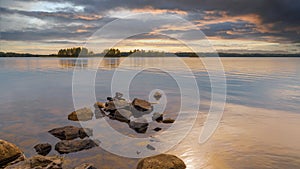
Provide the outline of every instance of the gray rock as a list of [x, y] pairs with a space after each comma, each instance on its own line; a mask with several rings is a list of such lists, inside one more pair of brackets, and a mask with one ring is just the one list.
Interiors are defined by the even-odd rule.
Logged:
[[115, 112], [114, 117], [115, 119], [120, 121], [122, 122], [126, 122], [127, 124], [130, 120], [130, 117], [132, 117], [132, 112], [128, 110], [124, 109], [119, 109]]
[[7, 167], [4, 169], [62, 169], [63, 162], [63, 158], [61, 157], [55, 156], [51, 157], [38, 155], [36, 156], [35, 156], [25, 160], [26, 161], [20, 162], [18, 163]]
[[132, 104], [136, 110], [137, 109], [139, 111], [151, 111], [153, 110], [153, 106], [148, 101], [140, 99], [135, 98], [132, 102]]
[[34, 146], [35, 151], [40, 155], [46, 156], [51, 151], [52, 147], [49, 143], [44, 143], [42, 144], [38, 144]]
[[145, 133], [147, 131], [149, 124], [146, 119], [141, 118], [137, 118], [139, 119], [136, 119], [132, 121], [129, 122], [129, 127], [136, 131], [138, 133]]
[[74, 168], [75, 169], [98, 169], [94, 167], [93, 164], [85, 163], [83, 164], [82, 164]]
[[48, 132], [54, 136], [62, 140], [71, 140], [76, 138], [80, 138], [82, 139], [86, 137], [92, 136], [93, 130], [88, 128], [80, 128], [73, 126], [66, 126], [64, 127], [56, 128], [49, 131]]
[[93, 113], [91, 109], [87, 108], [83, 108], [78, 110], [77, 110], [68, 115], [68, 120], [75, 121], [87, 121], [92, 119], [93, 117]]
[[163, 121], [163, 114], [156, 112], [155, 112], [152, 117], [153, 122], [154, 121], [161, 122]]
[[186, 166], [182, 160], [177, 157], [173, 155], [164, 154], [160, 154], [160, 155], [145, 158], [141, 160], [140, 160], [138, 164], [136, 169], [185, 169], [186, 167]]
[[157, 128], [152, 129], [157, 132], [163, 129], [159, 127], [155, 127]]
[[58, 142], [55, 146], [55, 150], [61, 154], [66, 154], [74, 152], [76, 152], [93, 148], [98, 146], [98, 142], [97, 144], [96, 141], [90, 139], [86, 139], [84, 140], [65, 140]]
[[15, 145], [6, 141], [0, 139], [0, 167], [3, 166], [10, 165], [19, 162], [19, 161], [23, 161], [25, 157], [22, 151]]

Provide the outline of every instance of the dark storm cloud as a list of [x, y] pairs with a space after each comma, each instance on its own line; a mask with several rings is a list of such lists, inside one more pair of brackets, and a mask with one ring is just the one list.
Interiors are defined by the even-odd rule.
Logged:
[[[45, 20], [52, 20], [64, 23], [80, 22], [80, 23], [88, 25], [94, 22], [99, 27], [114, 19], [109, 17], [107, 12], [112, 10], [115, 14], [119, 12], [118, 8], [131, 9], [140, 9], [144, 8], [159, 9], [180, 10], [185, 11], [189, 14], [185, 18], [194, 21], [200, 20], [205, 21], [224, 17], [224, 11], [228, 17], [233, 17], [251, 14], [257, 15], [259, 19], [258, 25], [252, 25], [255, 23], [247, 23], [243, 22], [231, 23], [230, 22], [210, 24], [202, 29], [209, 36], [218, 36], [226, 38], [235, 38], [239, 37], [250, 38], [258, 38], [270, 36], [274, 36], [287, 39], [294, 42], [299, 41], [299, 30], [296, 29], [300, 27], [300, 0], [188, 0], [172, 0], [132, 0], [128, 1], [120, 0], [91, 0], [87, 1], [77, 0], [49, 0], [49, 2], [65, 3], [68, 2], [76, 6], [80, 6], [84, 7], [84, 12], [77, 12], [70, 8], [58, 9], [58, 12], [47, 12], [27, 11], [15, 10], [3, 8], [0, 9], [1, 14], [5, 13], [10, 14], [16, 13]], [[53, 30], [48, 30], [49, 32], [38, 33], [37, 31], [36, 36], [43, 36], [40, 38], [48, 38], [52, 36]], [[54, 33], [54, 35], [61, 35], [63, 37], [67, 38], [70, 33], [62, 28], [60, 28], [61, 32]], [[261, 31], [257, 28], [268, 24], [267, 30]], [[5, 32], [1, 32], [1, 38], [6, 38]], [[205, 13], [205, 11], [214, 11], [211, 13]], [[28, 32], [33, 36], [35, 36], [33, 32]], [[78, 33], [80, 36], [86, 33]], [[92, 17], [96, 15], [102, 17]], [[71, 34], [75, 37], [75, 32]], [[28, 2], [31, 0], [22, 0]], [[91, 28], [88, 32], [93, 31]], [[247, 25], [251, 25], [250, 29]], [[66, 29], [70, 29], [66, 25]], [[49, 33], [49, 36], [44, 35]]]

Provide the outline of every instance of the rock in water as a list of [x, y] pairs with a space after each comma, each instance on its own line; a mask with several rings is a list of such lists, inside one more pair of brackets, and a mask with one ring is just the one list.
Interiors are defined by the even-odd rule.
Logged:
[[86, 163], [83, 164], [78, 166], [73, 169], [98, 169], [96, 168], [91, 164], [87, 163]]
[[162, 96], [163, 95], [159, 92], [155, 92], [153, 96], [156, 100], [159, 100]]
[[35, 151], [40, 155], [46, 156], [50, 151], [51, 151], [52, 147], [49, 143], [46, 143], [42, 144], [38, 144], [34, 146]]
[[95, 108], [101, 108], [99, 109], [105, 108], [105, 103], [101, 102], [96, 102], [94, 105]]
[[51, 157], [38, 155], [36, 156], [35, 156], [25, 160], [25, 161], [17, 163], [17, 164], [4, 168], [6, 169], [62, 169], [63, 162], [63, 158], [55, 156]]
[[140, 118], [138, 119], [136, 119], [132, 121], [130, 121], [129, 126], [129, 127], [133, 129], [138, 133], [145, 133], [147, 130], [149, 125], [146, 119]]
[[147, 149], [152, 150], [154, 151], [155, 149], [156, 148], [151, 145], [149, 143], [146, 147]]
[[161, 122], [163, 121], [163, 114], [156, 112], [155, 112], [152, 117], [153, 122], [154, 121]]
[[10, 164], [11, 164], [24, 160], [25, 157], [24, 156], [22, 151], [15, 145], [6, 141], [0, 139], [0, 167]]
[[78, 110], [77, 110], [68, 115], [68, 120], [75, 121], [87, 121], [92, 119], [93, 117], [93, 113], [91, 109], [87, 108], [83, 108]]
[[152, 106], [148, 101], [140, 99], [135, 98], [132, 102], [132, 104], [136, 110], [137, 109], [139, 111], [152, 111], [153, 107]]
[[152, 129], [157, 132], [163, 129], [159, 127], [155, 127], [157, 128]]
[[160, 154], [160, 155], [145, 158], [141, 160], [140, 160], [137, 166], [137, 169], [185, 169], [186, 167], [186, 166], [182, 160], [177, 157], [173, 155], [164, 154]]
[[80, 128], [73, 126], [66, 126], [64, 127], [56, 128], [49, 131], [48, 132], [54, 136], [62, 140], [70, 140], [80, 137], [78, 138], [82, 138], [82, 139], [86, 137], [92, 136], [93, 130], [88, 128]]
[[174, 123], [176, 121], [173, 119], [168, 118], [166, 119], [165, 119], [161, 122], [166, 123]]
[[90, 139], [85, 139], [87, 140], [66, 140], [58, 142], [55, 146], [55, 150], [59, 152], [61, 154], [66, 154], [74, 152], [76, 152], [93, 148], [98, 146], [98, 143]]
[[114, 118], [119, 121], [128, 123], [130, 120], [131, 115], [132, 117], [132, 112], [128, 110], [124, 109], [118, 109], [114, 114]]

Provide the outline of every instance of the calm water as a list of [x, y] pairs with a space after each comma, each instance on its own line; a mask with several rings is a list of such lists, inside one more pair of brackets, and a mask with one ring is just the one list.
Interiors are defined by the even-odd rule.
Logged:
[[[168, 152], [183, 158], [189, 169], [210, 168], [232, 168], [236, 169], [251, 168], [288, 168], [295, 169], [300, 167], [300, 65], [300, 58], [221, 58], [226, 73], [227, 85], [227, 101], [223, 117], [217, 130], [209, 141], [201, 145], [197, 141], [208, 111], [211, 97], [210, 93], [211, 89], [208, 75], [205, 68], [198, 58], [182, 58], [195, 75], [201, 97], [199, 112], [200, 113], [192, 130], [183, 141]], [[0, 58], [0, 78], [1, 82], [0, 95], [0, 137], [14, 143], [21, 147], [27, 156], [35, 155], [33, 148], [36, 143], [48, 142], [54, 145], [58, 140], [46, 132], [50, 129], [67, 125], [75, 125], [79, 127], [79, 123], [67, 121], [67, 115], [74, 110], [72, 95], [72, 78], [74, 66], [78, 66], [82, 69], [94, 69], [98, 59], [83, 59], [76, 63], [75, 59], [47, 58]], [[173, 78], [159, 70], [146, 70], [135, 77], [130, 86], [130, 99], [137, 97], [147, 99], [150, 92], [154, 89], [160, 89], [164, 91], [168, 100], [166, 111], [170, 117], [176, 117], [179, 109], [180, 95], [178, 86]], [[85, 162], [91, 162], [100, 168], [134, 168], [139, 159], [128, 159], [114, 155], [100, 148], [93, 149], [66, 155], [66, 168]], [[110, 96], [110, 85], [113, 74], [118, 66], [123, 63], [123, 59], [104, 59], [99, 66], [95, 82], [96, 100], [105, 101], [106, 96]], [[159, 58], [132, 58], [121, 71], [132, 71], [133, 68], [155, 63], [162, 65], [170, 69], [179, 76], [186, 76], [186, 70], [182, 67], [176, 65], [174, 58], [157, 59]], [[109, 124], [122, 133], [136, 137], [142, 137], [128, 128], [126, 124], [121, 124], [114, 121]], [[146, 135], [153, 135], [158, 134], [150, 131]], [[53, 150], [50, 154], [57, 154]]]

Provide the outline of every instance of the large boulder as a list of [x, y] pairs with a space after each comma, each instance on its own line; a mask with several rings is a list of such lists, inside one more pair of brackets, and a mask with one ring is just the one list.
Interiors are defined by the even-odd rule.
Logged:
[[63, 158], [62, 157], [54, 156], [51, 157], [38, 155], [36, 156], [35, 156], [25, 160], [26, 161], [20, 162], [18, 163], [7, 167], [4, 169], [62, 169], [63, 162]]
[[50, 151], [51, 151], [52, 147], [49, 143], [45, 143], [41, 144], [38, 144], [34, 146], [35, 151], [40, 155], [46, 156]]
[[68, 115], [68, 120], [75, 121], [87, 121], [92, 119], [93, 117], [93, 113], [91, 109], [87, 108], [83, 108], [78, 110], [77, 110]]
[[186, 167], [186, 166], [182, 160], [177, 157], [173, 155], [163, 154], [145, 158], [139, 161], [138, 166], [137, 164], [137, 169], [185, 169]]
[[86, 137], [92, 136], [93, 130], [88, 128], [80, 128], [73, 126], [66, 126], [64, 127], [56, 128], [49, 131], [48, 132], [54, 136], [62, 140], [72, 140], [76, 138], [80, 138], [82, 139]]
[[25, 157], [24, 156], [22, 151], [15, 145], [6, 141], [0, 139], [0, 169], [1, 167], [1, 166], [5, 166], [9, 164], [11, 164], [24, 160]]
[[66, 154], [74, 152], [76, 152], [93, 148], [98, 146], [98, 142], [97, 144], [96, 141], [89, 139], [85, 139], [87, 140], [65, 140], [58, 142], [55, 146], [55, 150], [61, 154]]
[[139, 111], [145, 111], [149, 112], [147, 111], [151, 111], [153, 110], [153, 106], [148, 101], [136, 98], [132, 101], [132, 103], [133, 107]]
[[142, 118], [138, 118], [138, 119], [133, 120], [129, 122], [129, 127], [136, 131], [138, 133], [146, 133], [146, 132], [148, 128], [149, 124], [146, 119]]

